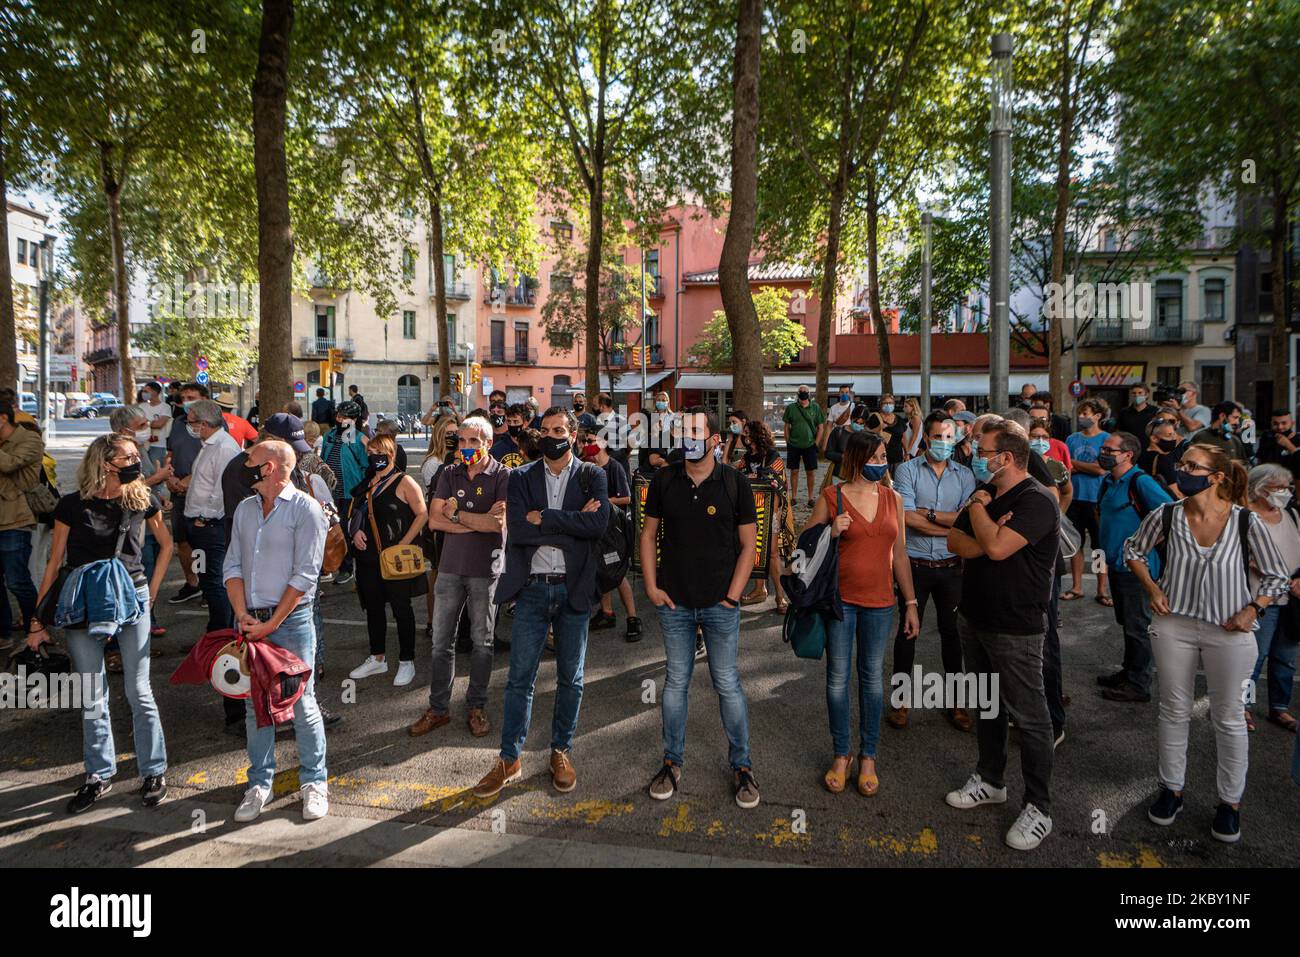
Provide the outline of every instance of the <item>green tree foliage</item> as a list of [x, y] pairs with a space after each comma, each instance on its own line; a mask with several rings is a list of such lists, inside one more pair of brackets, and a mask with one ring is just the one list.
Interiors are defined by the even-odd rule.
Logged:
[[243, 382], [258, 360], [253, 316], [227, 313], [223, 310], [213, 315], [202, 307], [185, 309], [178, 312], [158, 311], [150, 324], [132, 334], [136, 347], [156, 357], [164, 368], [187, 374], [195, 368], [195, 361], [201, 356], [208, 358], [208, 373], [212, 381], [235, 384]]
[[[801, 324], [789, 318], [790, 290], [775, 286], [758, 287], [752, 296], [760, 330], [763, 361], [777, 369], [794, 360], [802, 350], [812, 345]], [[717, 309], [687, 353], [688, 361], [703, 368], [718, 371], [729, 369], [733, 360], [730, 328], [724, 312]]]

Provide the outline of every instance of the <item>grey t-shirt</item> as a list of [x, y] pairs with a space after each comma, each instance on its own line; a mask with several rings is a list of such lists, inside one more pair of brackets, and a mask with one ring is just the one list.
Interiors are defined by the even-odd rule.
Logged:
[[1199, 422], [1202, 428], [1207, 427], [1211, 424], [1211, 410], [1206, 406], [1198, 404], [1185, 408], [1184, 413]]

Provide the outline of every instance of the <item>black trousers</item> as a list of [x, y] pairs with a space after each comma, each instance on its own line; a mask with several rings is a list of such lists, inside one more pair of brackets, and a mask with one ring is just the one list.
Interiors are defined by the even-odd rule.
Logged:
[[1063, 697], [1062, 665], [1058, 627], [1059, 621], [1058, 612], [1059, 608], [1060, 578], [1053, 573], [1051, 597], [1047, 619], [1047, 625], [1043, 649], [1043, 679], [1048, 708], [1053, 728], [1053, 740], [1057, 737], [1064, 728], [1066, 719]]
[[[933, 597], [940, 635], [942, 663], [945, 673], [963, 673], [962, 649], [957, 627], [957, 606], [960, 600], [962, 576], [960, 564], [945, 568], [932, 568], [912, 562], [911, 567], [919, 618], [923, 624], [927, 602]], [[903, 630], [903, 614], [907, 608], [900, 599], [899, 625], [894, 645], [893, 670], [895, 674], [907, 674], [910, 680], [914, 662], [916, 640], [907, 640]]]
[[386, 610], [391, 606], [397, 626], [399, 653], [399, 661], [413, 661], [415, 652], [415, 619], [410, 596], [403, 582], [394, 583], [401, 588], [388, 588], [378, 565], [359, 561], [355, 564], [357, 589], [366, 614], [370, 651], [372, 655], [385, 654], [388, 619]]

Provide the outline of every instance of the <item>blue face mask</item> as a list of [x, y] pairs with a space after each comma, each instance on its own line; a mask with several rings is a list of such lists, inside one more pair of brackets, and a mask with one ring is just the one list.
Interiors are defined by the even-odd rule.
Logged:
[[1233, 431], [1233, 427], [1231, 423], [1225, 421], [1221, 426], [1223, 434], [1227, 436], [1231, 435]]
[[881, 405], [881, 412], [888, 414], [894, 412], [894, 404], [890, 403], [886, 403]]
[[858, 422], [851, 422], [849, 427], [852, 432], [862, 432], [865, 428], [865, 424]]
[[930, 442], [927, 453], [933, 461], [940, 462], [948, 460], [951, 455], [954, 446], [952, 441], [941, 439], [937, 439]]
[[662, 412], [667, 410], [668, 406], [667, 402], [661, 401], [656, 401], [654, 405], [656, 410]]
[[733, 435], [738, 435], [742, 432], [742, 427], [740, 423], [730, 423], [730, 430]]
[[1036, 439], [1030, 441], [1029, 445], [1032, 450], [1038, 452], [1039, 455], [1046, 456], [1050, 450], [1050, 442], [1045, 439]]
[[972, 458], [971, 467], [977, 481], [981, 483], [990, 483], [1000, 469], [996, 471], [992, 470], [989, 464], [989, 460], [977, 454]]
[[682, 446], [685, 458], [690, 461], [698, 461], [704, 458], [706, 454], [706, 440], [687, 437], [682, 437]]
[[1177, 471], [1175, 477], [1178, 490], [1185, 496], [1190, 497], [1200, 493], [1210, 487], [1209, 476], [1187, 472]]
[[888, 469], [888, 464], [867, 464], [862, 467], [862, 474], [865, 479], [875, 482], [879, 482], [884, 476]]
[[954, 443], [958, 443], [962, 442], [965, 436], [965, 429], [962, 425], [955, 426]]

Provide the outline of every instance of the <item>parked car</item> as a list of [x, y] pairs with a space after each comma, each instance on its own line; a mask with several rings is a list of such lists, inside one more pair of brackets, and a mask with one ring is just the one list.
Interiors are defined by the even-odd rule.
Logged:
[[122, 403], [115, 398], [108, 400], [96, 398], [88, 403], [80, 406], [68, 413], [68, 418], [86, 418], [91, 419], [101, 416], [107, 416], [117, 409], [122, 407]]
[[64, 416], [70, 415], [73, 410], [82, 405], [89, 403], [92, 399], [90, 394], [82, 392], [70, 392], [66, 394], [64, 402]]

